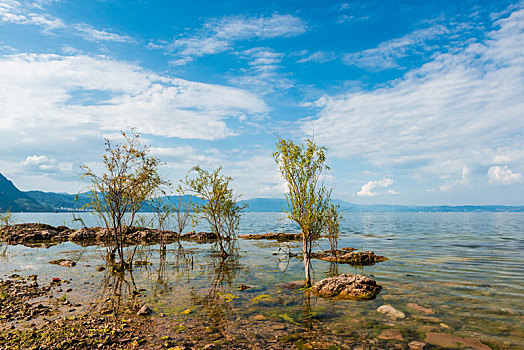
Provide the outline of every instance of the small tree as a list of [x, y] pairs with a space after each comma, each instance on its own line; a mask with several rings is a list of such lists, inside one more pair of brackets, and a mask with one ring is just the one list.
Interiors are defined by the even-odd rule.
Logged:
[[191, 196], [189, 196], [189, 201], [184, 201], [184, 191], [180, 185], [177, 189], [177, 199], [174, 205], [174, 214], [177, 227], [178, 231], [177, 239], [178, 247], [181, 248], [182, 246], [180, 241], [180, 237], [187, 224], [188, 220], [191, 216], [191, 212], [192, 202]]
[[221, 167], [217, 169], [213, 172], [209, 172], [197, 166], [190, 170], [190, 174], [197, 174], [192, 178], [189, 174], [186, 178], [185, 183], [189, 191], [195, 193], [195, 195], [204, 201], [201, 203], [195, 203], [193, 207], [196, 214], [202, 217], [209, 223], [211, 230], [217, 237], [222, 257], [225, 258], [230, 254], [224, 249], [224, 241], [232, 239], [235, 237], [241, 214], [244, 207], [237, 204], [237, 197], [229, 186], [232, 178], [220, 174]]
[[277, 151], [273, 154], [283, 178], [287, 181], [289, 191], [286, 197], [289, 206], [288, 217], [300, 226], [302, 237], [303, 255], [305, 271], [305, 286], [311, 286], [310, 269], [312, 243], [319, 238], [321, 233], [325, 229], [328, 218], [327, 212], [330, 202], [331, 190], [326, 189], [322, 181], [323, 175], [329, 168], [326, 164], [325, 147], [318, 147], [312, 140], [306, 140], [306, 144], [296, 144], [289, 140], [279, 139], [276, 145]]
[[4, 211], [0, 211], [0, 229], [4, 228], [8, 228], [14, 224], [14, 217], [9, 208], [8, 210]]
[[330, 243], [331, 255], [336, 256], [337, 251], [338, 239], [340, 224], [342, 217], [340, 210], [340, 205], [335, 205], [331, 203], [327, 211], [327, 215], [326, 228], [328, 239]]
[[106, 152], [103, 157], [104, 172], [99, 174], [86, 165], [80, 167], [83, 171], [82, 176], [90, 181], [90, 202], [84, 206], [93, 211], [110, 235], [114, 251], [118, 252], [119, 262], [116, 267], [121, 270], [127, 268], [131, 269], [134, 252], [136, 247], [126, 260], [124, 248], [126, 235], [134, 224], [136, 215], [146, 200], [150, 199], [155, 194], [157, 189], [163, 182], [157, 171], [160, 162], [157, 158], [149, 156], [149, 148], [140, 144], [140, 137], [134, 128], [130, 133], [121, 132], [124, 139], [123, 144], [112, 145], [110, 141], [106, 139]]

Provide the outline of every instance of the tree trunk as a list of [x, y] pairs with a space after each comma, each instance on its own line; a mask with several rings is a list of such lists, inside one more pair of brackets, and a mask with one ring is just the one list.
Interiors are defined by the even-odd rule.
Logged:
[[305, 285], [306, 287], [310, 287], [311, 286], [310, 267], [310, 258], [306, 251], [305, 253], [304, 251], [304, 257], [305, 275]]
[[305, 271], [305, 284], [306, 288], [311, 286], [310, 269], [310, 253], [308, 247], [309, 243], [307, 240], [305, 235], [303, 233], [303, 256]]

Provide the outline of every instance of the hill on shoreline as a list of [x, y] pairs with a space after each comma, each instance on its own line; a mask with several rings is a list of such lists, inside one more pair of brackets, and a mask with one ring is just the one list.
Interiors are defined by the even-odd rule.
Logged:
[[[0, 211], [25, 212], [58, 212], [79, 211], [89, 200], [89, 196], [84, 193], [78, 195], [63, 193], [36, 191], [21, 191], [9, 180], [0, 173]], [[359, 205], [334, 198], [333, 203], [340, 205], [342, 212], [524, 212], [524, 206], [485, 205], [481, 206], [468, 205], [456, 206], [416, 206], [394, 205]], [[240, 201], [239, 205], [247, 204], [245, 212], [281, 212], [288, 208], [287, 201], [281, 198], [254, 198]], [[187, 203], [190, 199], [193, 203], [203, 201], [195, 196], [186, 195], [182, 197], [182, 203]], [[168, 201], [175, 204], [178, 200], [178, 196], [169, 196]], [[142, 211], [151, 211], [151, 203], [146, 203]]]

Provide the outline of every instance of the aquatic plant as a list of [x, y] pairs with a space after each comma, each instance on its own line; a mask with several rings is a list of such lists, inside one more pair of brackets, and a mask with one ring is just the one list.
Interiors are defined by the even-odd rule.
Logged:
[[329, 216], [331, 190], [325, 187], [323, 181], [325, 172], [330, 168], [326, 165], [325, 147], [320, 147], [310, 140], [306, 140], [306, 144], [296, 144], [290, 140], [278, 139], [276, 146], [277, 150], [273, 155], [283, 177], [287, 182], [289, 192], [285, 195], [289, 206], [287, 213], [289, 218], [297, 223], [301, 229], [304, 266], [305, 270], [305, 286], [311, 286], [310, 270], [311, 266], [311, 251], [313, 242], [319, 238], [321, 233], [326, 227]]
[[116, 267], [121, 270], [132, 268], [133, 256], [136, 251], [136, 247], [126, 253], [124, 243], [126, 234], [130, 231], [135, 221], [135, 217], [146, 201], [152, 198], [158, 188], [166, 182], [160, 177], [157, 171], [160, 161], [156, 158], [149, 155], [149, 148], [140, 144], [140, 136], [133, 127], [130, 133], [122, 132], [124, 143], [113, 145], [107, 138], [105, 142], [106, 151], [103, 157], [104, 172], [100, 174], [86, 165], [81, 166], [82, 176], [90, 182], [89, 192], [90, 200], [84, 207], [93, 211], [99, 220], [106, 228], [110, 234], [111, 238], [112, 253], [117, 252], [119, 260]]
[[331, 203], [327, 211], [326, 231], [330, 246], [331, 253], [334, 257], [336, 255], [338, 247], [338, 237], [339, 233], [340, 223], [342, 219], [342, 215], [340, 211], [340, 206], [335, 204]]
[[0, 228], [7, 228], [13, 225], [14, 223], [14, 217], [10, 210], [5, 210], [7, 211], [0, 211]]
[[[212, 172], [207, 171], [197, 166], [189, 171], [184, 183], [188, 190], [204, 201], [193, 205], [195, 213], [208, 222], [211, 230], [217, 237], [222, 257], [225, 258], [230, 255], [225, 248], [225, 241], [229, 241], [235, 238], [239, 223], [242, 211], [245, 207], [237, 204], [238, 197], [230, 187], [231, 177], [220, 174], [221, 167]], [[193, 173], [195, 176], [191, 177]]]

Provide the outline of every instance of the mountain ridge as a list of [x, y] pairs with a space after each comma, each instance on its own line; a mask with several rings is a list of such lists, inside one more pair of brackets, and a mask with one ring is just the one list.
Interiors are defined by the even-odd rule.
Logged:
[[[0, 173], [0, 211], [24, 212], [79, 211], [90, 200], [87, 193], [75, 194], [39, 191], [21, 191], [9, 180]], [[368, 205], [361, 205], [348, 202], [338, 199], [333, 199], [333, 204], [338, 204], [343, 212], [524, 212], [524, 206], [489, 205], [431, 206], [389, 205], [384, 204]], [[245, 212], [281, 212], [289, 207], [285, 198], [265, 198], [261, 197], [238, 201], [240, 205], [247, 205]], [[203, 201], [197, 197], [186, 195], [183, 198], [183, 203], [187, 203], [190, 197], [193, 203]], [[178, 196], [170, 196], [167, 200], [174, 205], [178, 199]], [[150, 202], [144, 205], [143, 211], [151, 211], [153, 207]]]

